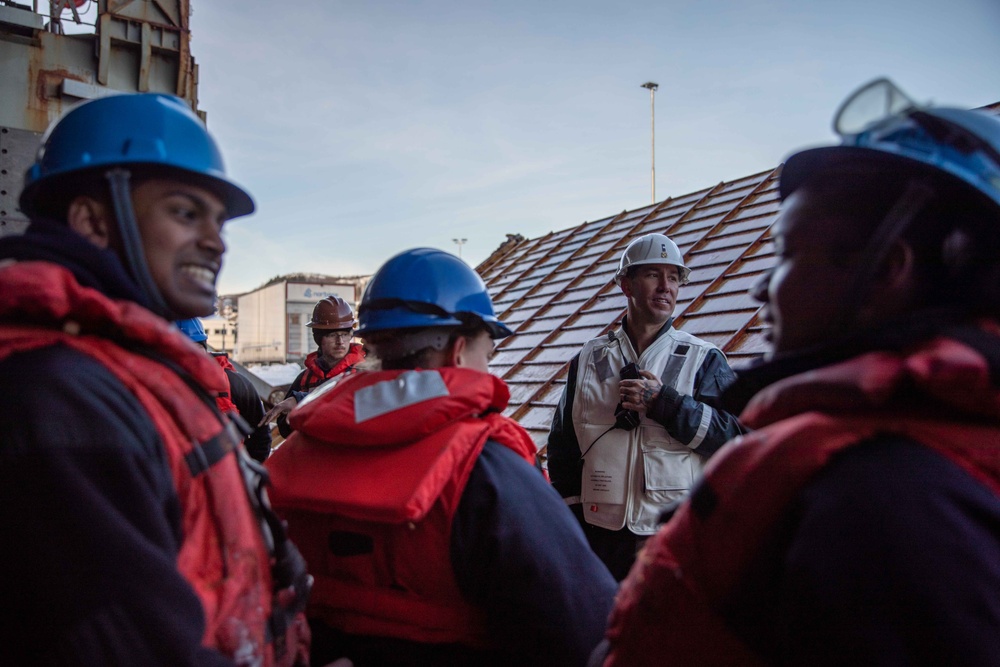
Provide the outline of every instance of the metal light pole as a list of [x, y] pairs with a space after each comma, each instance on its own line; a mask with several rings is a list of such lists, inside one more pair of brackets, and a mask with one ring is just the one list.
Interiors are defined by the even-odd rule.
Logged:
[[658, 84], [653, 82], [646, 82], [640, 86], [649, 89], [650, 93], [651, 109], [651, 194], [651, 203], [655, 204], [656, 200], [655, 189], [655, 92], [658, 88]]
[[458, 247], [458, 255], [460, 259], [462, 255], [462, 245], [467, 242], [467, 238], [453, 238], [452, 240]]

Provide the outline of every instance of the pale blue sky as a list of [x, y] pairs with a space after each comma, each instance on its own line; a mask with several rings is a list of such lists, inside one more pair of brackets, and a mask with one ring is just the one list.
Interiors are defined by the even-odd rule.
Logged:
[[254, 216], [233, 222], [227, 233], [229, 251], [219, 285], [224, 293], [250, 290], [275, 275], [304, 270], [339, 275], [372, 273], [389, 255], [420, 244], [457, 252], [453, 237], [468, 238], [461, 255], [473, 265], [486, 258], [511, 232], [533, 237], [650, 203], [650, 104], [643, 82], [655, 80], [657, 201], [775, 167], [794, 148], [833, 141], [829, 120], [839, 102], [859, 84], [886, 74], [915, 99], [971, 107], [1000, 101], [1000, 3], [996, 0], [843, 0], [827, 2], [780, 0], [663, 0], [659, 2], [415, 0], [297, 0], [289, 2], [194, 0], [191, 47], [200, 68], [199, 103], [222, 146], [231, 173], [253, 193], [259, 208]]

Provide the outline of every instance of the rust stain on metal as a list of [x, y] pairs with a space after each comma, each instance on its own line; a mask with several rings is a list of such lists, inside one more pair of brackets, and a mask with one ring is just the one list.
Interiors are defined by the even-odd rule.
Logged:
[[87, 83], [86, 79], [77, 74], [65, 69], [40, 69], [32, 52], [32, 60], [29, 64], [29, 81], [33, 83], [33, 95], [29, 95], [29, 101], [25, 113], [28, 129], [38, 132], [44, 131], [48, 126], [51, 119], [59, 115], [63, 110], [63, 101], [59, 92], [59, 88], [63, 80], [70, 79]]
[[59, 100], [59, 88], [63, 80], [69, 79], [85, 83], [90, 83], [86, 78], [65, 69], [50, 69], [48, 70], [39, 70], [36, 77], [36, 97], [46, 105], [51, 104], [53, 100]]
[[[27, 102], [24, 117], [25, 129], [37, 132], [42, 132], [47, 128], [49, 120], [47, 99], [41, 94], [44, 90], [39, 90], [40, 73], [43, 53], [41, 49], [31, 49], [29, 53], [28, 72], [28, 89], [26, 93]], [[34, 91], [30, 90], [33, 83], [35, 87]]]

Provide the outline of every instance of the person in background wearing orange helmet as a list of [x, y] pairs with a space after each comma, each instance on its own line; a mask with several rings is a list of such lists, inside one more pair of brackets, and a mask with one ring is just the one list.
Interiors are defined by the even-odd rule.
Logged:
[[335, 294], [319, 301], [314, 308], [311, 321], [306, 325], [313, 329], [313, 335], [319, 349], [309, 354], [304, 361], [305, 368], [294, 380], [282, 401], [273, 406], [263, 417], [259, 425], [268, 424], [277, 417], [278, 429], [283, 437], [288, 437], [293, 430], [287, 422], [286, 416], [308, 393], [325, 381], [350, 371], [365, 358], [364, 348], [359, 344], [351, 342], [354, 334], [355, 318], [353, 309], [345, 300]]

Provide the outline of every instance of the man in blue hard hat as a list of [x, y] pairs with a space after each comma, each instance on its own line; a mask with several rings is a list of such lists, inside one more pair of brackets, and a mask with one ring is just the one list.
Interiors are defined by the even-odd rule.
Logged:
[[861, 89], [842, 106], [835, 124], [843, 143], [794, 153], [780, 173], [781, 214], [772, 231], [778, 263], [751, 291], [763, 303], [773, 348], [764, 364], [742, 373], [727, 397], [754, 432], [722, 448], [691, 497], [648, 544], [621, 589], [608, 631], [609, 644], [594, 653], [595, 665], [995, 665], [1000, 655], [1000, 252], [1000, 120], [983, 112], [916, 105], [884, 78]]
[[0, 591], [8, 614], [0, 632], [0, 664], [30, 665], [293, 665], [305, 659], [308, 631], [301, 613], [309, 583], [301, 557], [285, 536], [263, 493], [264, 473], [238, 446], [244, 434], [217, 408], [213, 396], [229, 387], [222, 369], [173, 325], [173, 320], [208, 315], [214, 310], [216, 281], [225, 247], [221, 232], [227, 220], [253, 212], [252, 198], [225, 174], [219, 148], [184, 100], [162, 94], [108, 96], [75, 106], [50, 127], [27, 174], [19, 205], [32, 221], [24, 235], [0, 238], [0, 390], [21, 399], [0, 406], [4, 437], [0, 452], [0, 519], [11, 545], [0, 559]]
[[536, 447], [522, 427], [502, 415], [510, 394], [505, 384], [487, 371], [495, 340], [511, 334], [497, 316], [481, 278], [459, 258], [439, 250], [418, 247], [392, 257], [373, 276], [359, 305], [359, 335], [381, 363], [382, 371], [357, 373], [314, 390], [289, 416], [295, 431], [267, 462], [274, 481], [272, 498], [308, 561], [317, 583], [307, 611], [313, 631], [313, 659], [318, 665], [346, 655], [358, 665], [582, 665], [600, 638], [617, 584], [588, 547], [582, 531], [535, 463]]
[[204, 349], [225, 373], [228, 381], [228, 391], [218, 393], [215, 397], [217, 408], [232, 418], [233, 412], [242, 420], [241, 429], [250, 432], [243, 438], [243, 444], [248, 454], [258, 462], [264, 462], [271, 453], [271, 437], [270, 430], [266, 423], [258, 424], [263, 420], [264, 410], [262, 400], [251, 382], [237, 371], [226, 353], [209, 351], [207, 343], [208, 336], [199, 318], [189, 318], [175, 322], [179, 329], [190, 339]]

